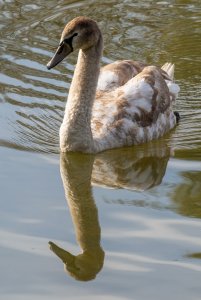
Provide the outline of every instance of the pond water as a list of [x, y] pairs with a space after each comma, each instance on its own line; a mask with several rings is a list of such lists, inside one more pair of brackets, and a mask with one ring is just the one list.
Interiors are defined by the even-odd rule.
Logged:
[[[201, 5], [198, 0], [142, 1], [120, 0], [102, 1], [48, 1], [0, 0], [0, 158], [0, 214], [1, 218], [0, 237], [0, 248], [1, 266], [0, 271], [1, 299], [27, 299], [119, 299], [152, 300], [158, 299], [199, 300], [201, 292], [201, 91], [200, 85]], [[73, 54], [54, 70], [48, 71], [46, 65], [57, 47], [61, 32], [66, 22], [78, 15], [84, 15], [94, 18], [99, 24], [103, 32], [105, 48], [102, 65], [120, 59], [133, 59], [161, 65], [168, 61], [174, 62], [176, 66], [175, 76], [181, 90], [176, 106], [181, 115], [181, 121], [177, 128], [159, 141], [135, 147], [108, 151], [94, 156], [77, 154], [59, 155], [58, 132], [62, 119], [67, 94], [77, 57]]]

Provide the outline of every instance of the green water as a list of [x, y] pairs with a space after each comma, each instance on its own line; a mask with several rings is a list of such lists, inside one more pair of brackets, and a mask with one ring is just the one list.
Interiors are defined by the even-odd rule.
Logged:
[[[201, 38], [201, 4], [197, 1], [125, 1], [43, 1], [11, 1], [0, 1], [0, 201], [0, 298], [5, 300], [64, 299], [154, 300], [158, 299], [199, 300], [201, 292], [201, 120], [200, 58]], [[175, 76], [181, 90], [176, 106], [181, 115], [181, 121], [177, 128], [159, 141], [140, 146], [109, 151], [92, 156], [78, 154], [59, 156], [58, 131], [62, 120], [65, 103], [76, 60], [76, 52], [54, 70], [48, 71], [46, 65], [57, 47], [61, 32], [66, 22], [79, 15], [84, 15], [94, 18], [102, 29], [105, 47], [102, 65], [118, 59], [133, 59], [161, 65], [168, 61], [176, 64]]]

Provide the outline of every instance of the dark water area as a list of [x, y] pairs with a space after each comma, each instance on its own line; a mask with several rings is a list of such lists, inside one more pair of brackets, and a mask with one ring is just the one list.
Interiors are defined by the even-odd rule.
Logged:
[[[18, 299], [112, 299], [138, 299], [142, 300], [162, 299], [200, 300], [201, 288], [201, 122], [200, 52], [201, 46], [201, 4], [197, 1], [130, 1], [88, 1], [6, 1], [0, 0], [0, 206], [1, 224], [0, 229], [1, 285], [0, 298], [5, 300]], [[173, 131], [158, 141], [135, 147], [107, 151], [94, 156], [75, 154], [60, 155], [58, 133], [63, 116], [66, 99], [77, 57], [75, 53], [53, 70], [48, 71], [46, 65], [56, 49], [60, 35], [66, 23], [78, 15], [90, 16], [98, 22], [104, 36], [104, 49], [102, 65], [121, 59], [134, 59], [161, 66], [167, 61], [175, 63], [175, 79], [181, 89], [175, 108], [181, 115], [181, 121]]]

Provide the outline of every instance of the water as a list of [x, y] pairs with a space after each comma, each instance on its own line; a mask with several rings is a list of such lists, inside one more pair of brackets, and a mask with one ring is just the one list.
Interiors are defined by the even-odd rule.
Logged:
[[[1, 298], [5, 300], [22, 299], [134, 299], [139, 300], [165, 299], [199, 300], [201, 291], [201, 157], [201, 137], [200, 133], [201, 113], [200, 62], [201, 6], [198, 1], [116, 1], [34, 1], [11, 1], [0, 1], [0, 125], [0, 189], [1, 193], [0, 202], [1, 211], [0, 246], [1, 266], [0, 270]], [[159, 65], [172, 60], [176, 65], [176, 80], [182, 89], [176, 107], [182, 116], [179, 127], [159, 141], [133, 148], [112, 150], [95, 156], [67, 155], [59, 157], [58, 132], [76, 59], [75, 53], [52, 71], [46, 70], [46, 64], [53, 54], [65, 23], [77, 15], [86, 15], [97, 20], [103, 32], [105, 47], [102, 64], [119, 59], [136, 59]]]

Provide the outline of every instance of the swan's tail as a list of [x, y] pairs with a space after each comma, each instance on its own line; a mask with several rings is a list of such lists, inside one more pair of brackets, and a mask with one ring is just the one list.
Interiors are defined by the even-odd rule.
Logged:
[[160, 68], [166, 72], [172, 81], [174, 80], [174, 75], [175, 65], [171, 63], [167, 63], [169, 62], [166, 63]]
[[170, 79], [165, 78], [166, 83], [168, 87], [170, 95], [172, 102], [173, 103], [174, 103], [177, 97], [180, 90], [180, 89], [179, 85], [174, 82], [174, 71], [175, 67], [174, 64], [170, 63], [166, 63], [160, 68], [168, 74], [169, 78]]

